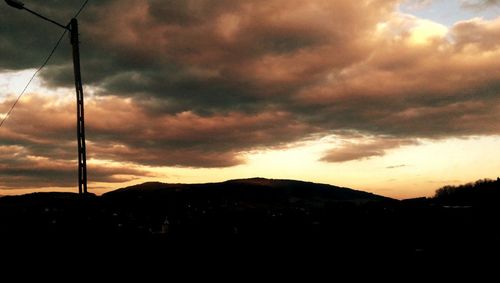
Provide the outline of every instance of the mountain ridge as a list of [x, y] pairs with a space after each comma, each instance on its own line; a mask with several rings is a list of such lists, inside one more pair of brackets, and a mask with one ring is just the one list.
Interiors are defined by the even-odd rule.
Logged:
[[239, 198], [256, 200], [260, 198], [264, 199], [283, 200], [292, 198], [295, 200], [300, 199], [304, 200], [325, 201], [350, 201], [361, 202], [385, 200], [389, 201], [395, 199], [363, 191], [349, 188], [326, 184], [295, 180], [285, 179], [270, 179], [258, 177], [253, 178], [237, 179], [233, 179], [221, 182], [201, 183], [188, 184], [176, 183], [148, 182], [117, 189], [101, 195], [105, 198], [110, 198], [122, 195], [145, 195], [156, 194], [160, 195], [165, 194], [190, 194], [208, 198], [212, 197], [219, 198], [225, 196], [229, 198]]

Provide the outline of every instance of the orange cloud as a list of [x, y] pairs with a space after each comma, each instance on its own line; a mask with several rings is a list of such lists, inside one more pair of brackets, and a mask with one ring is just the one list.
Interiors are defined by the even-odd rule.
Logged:
[[371, 139], [366, 137], [361, 139], [356, 144], [351, 141], [347, 141], [340, 146], [329, 151], [321, 159], [321, 161], [330, 162], [343, 162], [370, 158], [385, 155], [388, 150], [408, 145], [417, 144], [417, 142], [413, 140], [406, 140], [390, 138], [381, 138]]
[[[62, 160], [51, 157], [35, 156], [36, 153], [22, 146], [0, 146], [0, 173], [0, 189], [48, 187], [73, 187], [77, 184], [76, 167], [76, 162], [69, 160]], [[88, 164], [89, 178], [94, 182], [119, 183], [133, 180], [141, 177], [154, 176], [149, 172], [129, 166], [104, 165]]]
[[[296, 120], [288, 113], [278, 111], [247, 114], [240, 112], [203, 116], [188, 111], [174, 114], [167, 113], [154, 115], [132, 100], [116, 97], [87, 99], [86, 121], [87, 125], [88, 157], [92, 158], [157, 166], [176, 165], [199, 167], [224, 167], [242, 163], [241, 153], [253, 149], [278, 145], [301, 139], [314, 131], [311, 127]], [[48, 98], [32, 94], [23, 104], [2, 131], [2, 142], [21, 146], [19, 150], [27, 151], [27, 154], [52, 160], [73, 159], [75, 150], [73, 116], [73, 101], [61, 101], [55, 104]], [[6, 108], [12, 101], [4, 101], [0, 109]], [[27, 120], [27, 117], [36, 117], [35, 121]]]

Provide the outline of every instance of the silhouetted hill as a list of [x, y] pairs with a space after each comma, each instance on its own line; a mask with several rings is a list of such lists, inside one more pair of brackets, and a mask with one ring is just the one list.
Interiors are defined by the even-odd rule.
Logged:
[[358, 202], [360, 203], [372, 201], [390, 201], [390, 198], [352, 189], [323, 184], [291, 180], [279, 180], [260, 178], [231, 180], [219, 183], [193, 184], [168, 184], [155, 182], [151, 182], [124, 188], [109, 192], [102, 196], [106, 198], [127, 197], [141, 198], [148, 197], [172, 197], [175, 195], [189, 197], [196, 199], [245, 201], [249, 202], [268, 203], [272, 203], [276, 204], [281, 203], [307, 202], [318, 205], [323, 205], [327, 202], [340, 201]]
[[399, 201], [369, 193], [329, 185], [290, 180], [275, 180], [259, 178], [232, 180], [219, 183], [195, 184], [167, 184], [151, 182], [120, 189], [102, 195], [102, 201], [116, 208], [120, 215], [133, 214], [135, 219], [128, 219], [123, 222], [134, 222], [147, 223], [148, 228], [159, 233], [163, 230], [163, 223], [168, 222], [170, 235], [178, 239], [194, 238], [198, 241], [207, 239], [236, 238], [256, 239], [307, 236], [322, 234], [320, 226], [323, 221], [331, 221], [325, 218], [327, 214], [334, 213], [346, 216], [337, 223], [350, 221], [351, 217], [358, 217], [358, 215], [374, 208], [370, 206], [382, 206], [388, 203], [395, 204]]

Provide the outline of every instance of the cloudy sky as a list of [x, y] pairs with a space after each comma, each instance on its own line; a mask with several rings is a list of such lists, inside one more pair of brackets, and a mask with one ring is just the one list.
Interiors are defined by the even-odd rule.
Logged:
[[[89, 191], [99, 194], [110, 189], [151, 180], [167, 182], [207, 182], [249, 177], [288, 178], [346, 186], [398, 198], [432, 195], [435, 189], [448, 184], [455, 184], [500, 176], [500, 1], [494, 0], [238, 0], [91, 0], [80, 16], [82, 71], [85, 88], [89, 182]], [[65, 38], [50, 62], [33, 82], [0, 131], [0, 195], [52, 190], [76, 191], [76, 115], [69, 39]], [[33, 73], [42, 63], [62, 33], [60, 29], [25, 12], [11, 8], [2, 1], [0, 5], [0, 119], [4, 116]], [[63, 23], [67, 23], [82, 4], [83, 0], [24, 0], [26, 6]]]

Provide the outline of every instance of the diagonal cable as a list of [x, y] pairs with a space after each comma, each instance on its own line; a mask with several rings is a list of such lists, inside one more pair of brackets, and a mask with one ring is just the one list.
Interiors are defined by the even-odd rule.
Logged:
[[77, 18], [82, 11], [85, 7], [89, 1], [90, 0], [86, 0], [82, 5], [78, 11], [73, 18]]
[[67, 31], [65, 30], [61, 35], [54, 47], [41, 66], [37, 69], [28, 82], [7, 113], [0, 123], [0, 128], [2, 127], [4, 123], [10, 115], [17, 104], [26, 91], [29, 86], [38, 73], [44, 68], [51, 58], [52, 56], [55, 52], [63, 38]]

